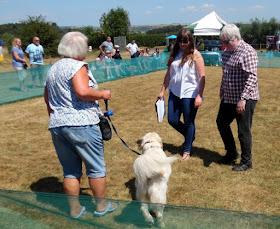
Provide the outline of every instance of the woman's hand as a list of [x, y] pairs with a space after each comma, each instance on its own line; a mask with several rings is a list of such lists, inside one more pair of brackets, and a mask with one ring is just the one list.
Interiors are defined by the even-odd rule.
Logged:
[[157, 96], [157, 99], [161, 100], [163, 97], [164, 96], [164, 92], [160, 92]]
[[195, 108], [197, 108], [201, 106], [202, 104], [202, 99], [200, 95], [197, 95], [196, 99], [195, 97], [195, 105], [194, 103]]
[[102, 95], [102, 98], [105, 100], [111, 100], [111, 95], [112, 97], [111, 92], [110, 90], [103, 90], [101, 91]]

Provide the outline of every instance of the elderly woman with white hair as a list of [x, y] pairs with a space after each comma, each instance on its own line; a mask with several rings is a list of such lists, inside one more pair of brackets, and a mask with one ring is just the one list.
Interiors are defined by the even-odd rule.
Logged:
[[12, 45], [13, 45], [12, 50], [12, 64], [16, 71], [18, 76], [19, 81], [20, 91], [24, 91], [28, 90], [24, 87], [24, 81], [26, 77], [26, 73], [24, 69], [26, 65], [26, 61], [24, 58], [24, 53], [21, 47], [22, 44], [21, 39], [17, 38], [14, 38]]
[[88, 49], [87, 37], [83, 34], [79, 32], [69, 32], [63, 36], [58, 47], [58, 52], [63, 58], [57, 61], [48, 72], [47, 76], [44, 96], [50, 118], [48, 127], [51, 133], [54, 146], [63, 169], [64, 176], [63, 185], [65, 193], [69, 195], [70, 217], [78, 218], [85, 213], [85, 207], [81, 206], [79, 201], [80, 185], [80, 179], [82, 175], [82, 161], [85, 165], [90, 187], [94, 196], [97, 197], [97, 205], [94, 214], [97, 216], [102, 216], [114, 211], [117, 207], [115, 203], [105, 201], [106, 177], [106, 169], [104, 159], [104, 149], [102, 136], [99, 125], [99, 117], [103, 115], [99, 107], [98, 100], [102, 99], [111, 100], [111, 92], [108, 90], [98, 90], [98, 85], [92, 74], [87, 63], [83, 61], [86, 57]]

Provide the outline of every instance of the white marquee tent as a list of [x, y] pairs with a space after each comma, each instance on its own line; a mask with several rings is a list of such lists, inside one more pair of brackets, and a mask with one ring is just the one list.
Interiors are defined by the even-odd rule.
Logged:
[[212, 12], [204, 17], [198, 21], [197, 21], [186, 27], [192, 31], [194, 36], [219, 36], [220, 34], [220, 32], [224, 25], [227, 24], [227, 23], [218, 16], [214, 10], [213, 12]]

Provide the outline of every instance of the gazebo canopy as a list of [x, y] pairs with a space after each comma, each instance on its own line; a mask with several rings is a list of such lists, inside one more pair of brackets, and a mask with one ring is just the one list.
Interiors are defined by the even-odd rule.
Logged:
[[171, 35], [165, 38], [166, 39], [176, 39], [178, 37], [175, 35]]
[[194, 36], [216, 36], [220, 35], [220, 32], [224, 25], [227, 24], [227, 23], [218, 16], [214, 10], [213, 12], [212, 12], [204, 17], [198, 21], [195, 22], [190, 25], [185, 27], [191, 30]]

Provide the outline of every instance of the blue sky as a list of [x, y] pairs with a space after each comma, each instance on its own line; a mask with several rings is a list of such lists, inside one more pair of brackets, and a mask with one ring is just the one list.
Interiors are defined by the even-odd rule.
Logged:
[[121, 0], [109, 0], [105, 1], [99, 0], [37, 0], [0, 0], [0, 24], [12, 23], [16, 23], [27, 19], [27, 16], [33, 16], [44, 15], [47, 21], [54, 22], [61, 26], [99, 26], [99, 20], [103, 13], [108, 13], [110, 9], [115, 8], [119, 6], [129, 12], [129, 17], [132, 25], [144, 25], [165, 24], [178, 23], [182, 24], [195, 22], [214, 10], [222, 19], [228, 23], [244, 22], [248, 22], [252, 19], [268, 20], [274, 17], [280, 22], [280, 15], [279, 11], [280, 5], [280, 1], [272, 0], [236, 0], [232, 1], [224, 0], [211, 0], [207, 1], [199, 0], [139, 0], [135, 1]]

